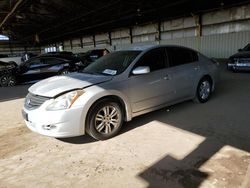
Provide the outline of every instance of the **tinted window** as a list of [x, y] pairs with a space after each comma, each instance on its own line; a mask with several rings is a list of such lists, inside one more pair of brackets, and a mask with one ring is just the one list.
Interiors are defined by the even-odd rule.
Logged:
[[95, 51], [91, 51], [91, 53], [89, 55], [89, 60], [92, 62], [96, 60], [102, 56], [103, 54], [104, 53], [100, 50], [96, 51], [98, 50], [93, 50]]
[[40, 66], [41, 66], [42, 63], [40, 58], [33, 58], [21, 64], [20, 67], [22, 69], [36, 68]]
[[146, 66], [150, 67], [150, 70], [151, 72], [157, 70], [162, 69], [166, 67], [166, 56], [164, 48], [158, 48], [160, 49], [155, 49], [148, 52], [142, 57], [136, 65], [135, 68], [141, 66]]
[[51, 65], [60, 64], [64, 62], [63, 60], [52, 58], [45, 58], [47, 59], [43, 59], [43, 63], [49, 65]]
[[31, 60], [27, 63], [30, 65], [36, 65], [41, 64], [41, 62], [40, 58], [35, 58]]
[[191, 50], [183, 48], [167, 48], [168, 57], [170, 62], [170, 66], [176, 66], [181, 65], [198, 61], [198, 57], [197, 53]]
[[250, 44], [249, 44], [243, 48], [243, 51], [250, 51]]

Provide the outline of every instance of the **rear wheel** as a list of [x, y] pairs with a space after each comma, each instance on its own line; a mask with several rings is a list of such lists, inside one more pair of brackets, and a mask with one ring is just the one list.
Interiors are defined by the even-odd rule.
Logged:
[[86, 125], [86, 129], [87, 133], [96, 139], [99, 140], [103, 140], [108, 139], [117, 135], [122, 126], [123, 122], [123, 114], [122, 109], [119, 104], [115, 101], [111, 100], [102, 100], [93, 105], [90, 110], [88, 114]]
[[197, 88], [195, 101], [202, 103], [204, 103], [208, 101], [211, 95], [212, 90], [212, 86], [211, 81], [209, 78], [203, 78], [199, 83]]
[[0, 77], [0, 86], [5, 87], [9, 87], [10, 86], [11, 87], [16, 85], [16, 79], [14, 75], [6, 74], [8, 75], [4, 75]]

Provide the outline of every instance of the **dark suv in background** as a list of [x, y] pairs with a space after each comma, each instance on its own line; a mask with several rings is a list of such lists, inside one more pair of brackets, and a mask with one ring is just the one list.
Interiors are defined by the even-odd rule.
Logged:
[[239, 49], [237, 53], [233, 55], [229, 58], [229, 62], [227, 64], [228, 69], [235, 72], [238, 71], [250, 71], [250, 43], [243, 48], [244, 49]]

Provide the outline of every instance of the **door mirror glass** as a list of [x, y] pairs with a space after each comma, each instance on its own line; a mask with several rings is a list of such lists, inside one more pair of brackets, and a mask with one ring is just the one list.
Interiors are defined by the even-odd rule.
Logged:
[[136, 68], [131, 72], [135, 75], [137, 75], [150, 73], [150, 68], [147, 66], [140, 66]]

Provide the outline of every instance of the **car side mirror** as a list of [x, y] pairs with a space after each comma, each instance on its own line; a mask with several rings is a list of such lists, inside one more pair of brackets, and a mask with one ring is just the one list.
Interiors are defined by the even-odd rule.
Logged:
[[238, 49], [238, 52], [242, 52], [243, 50], [242, 49]]
[[140, 66], [136, 68], [131, 72], [135, 75], [146, 74], [150, 73], [150, 67], [146, 66]]

